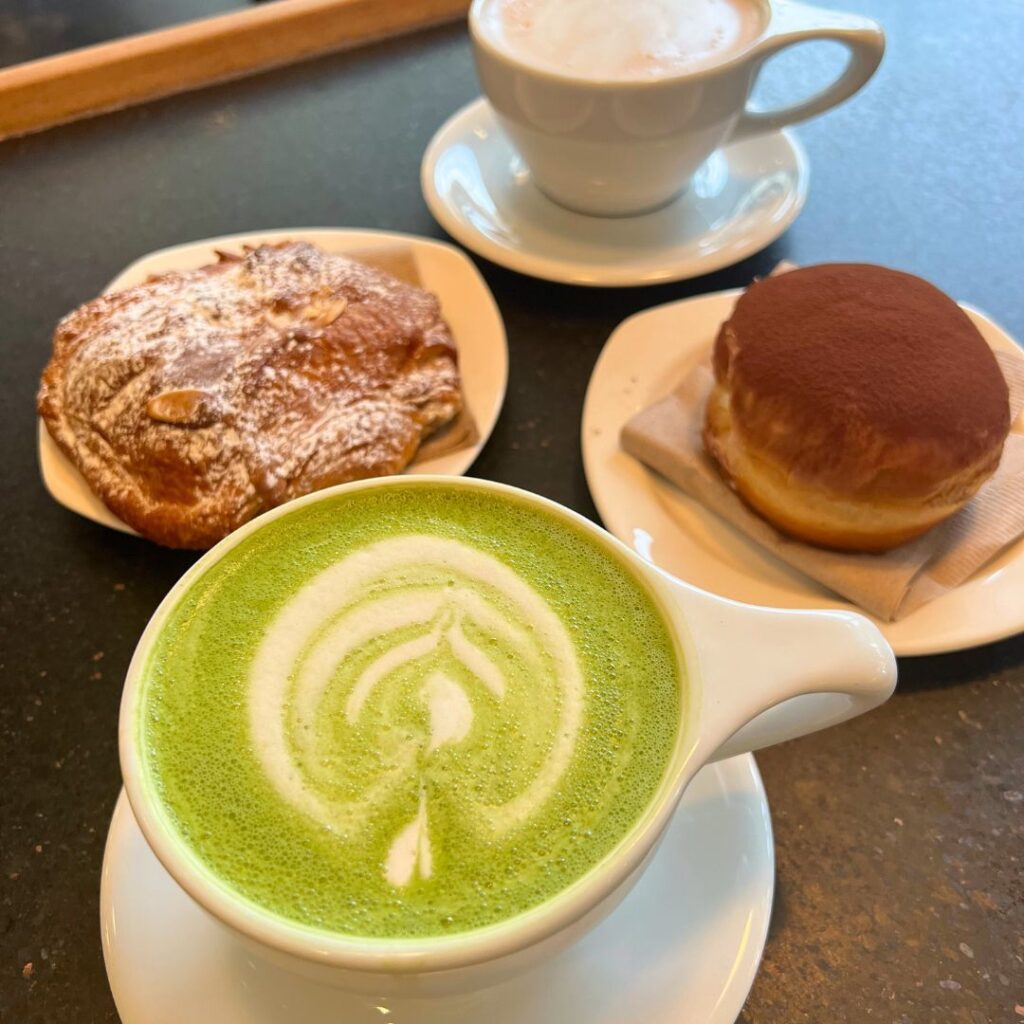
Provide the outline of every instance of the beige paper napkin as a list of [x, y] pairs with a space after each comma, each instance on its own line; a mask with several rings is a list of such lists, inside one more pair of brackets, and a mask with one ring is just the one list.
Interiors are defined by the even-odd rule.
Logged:
[[[701, 435], [705, 405], [713, 385], [709, 352], [689, 373], [675, 392], [634, 416], [621, 431], [621, 447], [786, 562], [882, 620], [898, 620], [965, 581], [1006, 546], [1024, 534], [1024, 425], [1016, 423], [1008, 439], [998, 471], [962, 511], [916, 540], [881, 555], [830, 552], [785, 537], [749, 508], [722, 479], [713, 461], [706, 455]], [[1011, 418], [1015, 421], [1024, 407], [1024, 355], [996, 351], [996, 356], [1010, 389]]]

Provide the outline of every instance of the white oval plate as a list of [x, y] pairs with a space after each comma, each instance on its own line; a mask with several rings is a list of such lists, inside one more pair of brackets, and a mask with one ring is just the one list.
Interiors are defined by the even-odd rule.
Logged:
[[774, 871], [771, 819], [763, 787], [753, 756], [747, 754], [704, 768], [690, 784], [660, 847], [637, 886], [607, 919], [562, 955], [496, 988], [455, 998], [396, 1002], [388, 998], [386, 979], [378, 998], [367, 999], [307, 981], [255, 958], [184, 893], [150, 851], [122, 791], [112, 819], [103, 862], [100, 920], [106, 970], [117, 1008], [125, 1024], [460, 1024], [470, 1021], [491, 1024], [681, 1024], [733, 1024], [746, 999], [762, 955], [772, 906]]
[[[217, 261], [216, 250], [237, 250], [243, 246], [286, 240], [304, 240], [331, 252], [348, 253], [402, 245], [411, 249], [424, 288], [436, 294], [457, 345], [464, 398], [474, 418], [479, 436], [476, 445], [409, 466], [408, 473], [461, 475], [469, 469], [491, 433], [500, 412], [507, 384], [508, 356], [504, 324], [490, 290], [472, 262], [461, 251], [445, 243], [399, 233], [345, 229], [292, 228], [224, 236], [163, 249], [140, 258], [119, 274], [104, 291], [116, 291], [142, 283], [151, 275], [195, 268]], [[38, 425], [39, 463], [44, 484], [53, 498], [67, 508], [98, 523], [130, 534], [135, 532], [113, 515], [89, 488], [84, 478], [54, 443], [41, 419]]]
[[723, 146], [698, 170], [686, 194], [658, 210], [634, 217], [594, 217], [564, 209], [534, 187], [527, 166], [498, 126], [488, 101], [479, 98], [452, 115], [427, 146], [421, 165], [421, 188], [429, 210], [447, 232], [468, 248], [498, 264], [521, 273], [558, 282], [598, 287], [643, 285], [696, 277], [737, 262], [766, 247], [786, 230], [801, 212], [807, 195], [810, 174], [807, 157], [795, 134], [775, 131]]
[[[713, 593], [750, 604], [799, 609], [841, 608], [862, 611], [776, 558], [705, 507], [622, 451], [619, 445], [619, 430], [637, 412], [663, 396], [713, 341], [722, 321], [729, 315], [740, 290], [731, 290], [660, 306], [628, 318], [612, 333], [595, 366], [584, 403], [581, 440], [585, 472], [591, 494], [607, 529], [644, 558], [684, 580]], [[1024, 538], [1009, 547], [961, 586], [894, 623], [875, 620], [898, 656], [923, 655], [967, 649], [1024, 631]], [[1015, 350], [1014, 340], [981, 312], [963, 306], [992, 348]]]

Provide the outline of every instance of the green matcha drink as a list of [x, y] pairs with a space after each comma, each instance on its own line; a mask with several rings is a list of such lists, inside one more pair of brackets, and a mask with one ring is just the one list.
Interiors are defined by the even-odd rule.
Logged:
[[355, 937], [414, 938], [453, 934], [502, 921], [549, 899], [593, 867], [625, 837], [657, 792], [674, 747], [685, 689], [681, 658], [653, 598], [624, 562], [567, 520], [504, 493], [411, 482], [336, 494], [279, 517], [247, 537], [197, 579], [170, 613], [144, 664], [138, 728], [145, 777], [183, 841], [224, 885], [260, 907], [295, 923]]

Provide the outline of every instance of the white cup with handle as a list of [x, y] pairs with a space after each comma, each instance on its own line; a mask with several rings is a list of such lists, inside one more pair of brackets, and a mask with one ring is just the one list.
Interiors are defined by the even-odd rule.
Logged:
[[[547, 197], [572, 210], [597, 216], [626, 216], [651, 211], [682, 194], [697, 169], [722, 145], [806, 120], [845, 101], [867, 83], [881, 62], [886, 42], [881, 27], [871, 19], [785, 0], [540, 0], [542, 8], [565, 3], [566, 19], [566, 63], [558, 64], [556, 40], [530, 36], [517, 42], [503, 26], [508, 7], [535, 5], [539, 0], [473, 0], [469, 21], [480, 84], [501, 126], [528, 165], [534, 183]], [[749, 24], [728, 48], [640, 73], [600, 72], [608, 48], [597, 47], [591, 69], [573, 61], [572, 33], [621, 34], [628, 44], [631, 18], [639, 17], [637, 4], [658, 7], [659, 18], [678, 8], [685, 17], [687, 5], [717, 3], [731, 4]], [[849, 63], [836, 80], [813, 96], [781, 109], [757, 112], [747, 106], [758, 75], [770, 57], [793, 46], [819, 40], [838, 42], [849, 50]], [[604, 18], [599, 26], [587, 25], [587, 16], [599, 8]], [[546, 21], [536, 29], [551, 34]]]
[[[896, 683], [896, 660], [880, 632], [866, 617], [847, 612], [785, 611], [748, 606], [705, 593], [656, 569], [591, 521], [547, 499], [490, 481], [456, 477], [412, 476], [367, 480], [315, 493], [269, 512], [231, 534], [196, 563], [166, 596], [141, 637], [126, 678], [120, 718], [120, 758], [127, 796], [145, 838], [166, 869], [203, 909], [231, 930], [250, 950], [296, 973], [351, 990], [407, 998], [451, 994], [487, 987], [567, 946], [607, 915], [631, 889], [652, 857], [688, 784], [703, 765], [833, 725], [875, 708], [889, 697]], [[454, 935], [425, 938], [367, 939], [301, 926], [254, 905], [212, 874], [180, 837], [145, 769], [139, 718], [147, 663], [158, 635], [181, 599], [198, 578], [253, 533], [296, 510], [349, 490], [419, 486], [495, 492], [570, 522], [595, 540], [609, 558], [625, 564], [646, 586], [673, 635], [686, 670], [686, 693], [680, 707], [674, 750], [654, 797], [615, 849], [571, 885], [534, 908], [487, 927]]]

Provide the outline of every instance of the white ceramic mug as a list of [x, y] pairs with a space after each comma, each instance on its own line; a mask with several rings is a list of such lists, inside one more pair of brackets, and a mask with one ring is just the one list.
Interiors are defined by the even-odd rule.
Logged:
[[[546, 499], [494, 482], [457, 477], [417, 476], [363, 481], [321, 491], [269, 512], [233, 533], [200, 559], [169, 592], [144, 631], [128, 671], [121, 708], [119, 738], [122, 774], [133, 812], [151, 848], [169, 872], [200, 906], [235, 932], [253, 951], [292, 971], [354, 991], [409, 999], [483, 988], [571, 943], [610, 912], [636, 882], [657, 846], [688, 783], [705, 763], [800, 736], [870, 710], [888, 699], [897, 681], [894, 655], [876, 627], [863, 617], [852, 613], [781, 611], [747, 606], [710, 595], [658, 571], [589, 520]], [[604, 545], [609, 557], [625, 563], [646, 584], [674, 634], [688, 675], [673, 757], [654, 799], [619, 845], [600, 863], [554, 898], [526, 912], [480, 930], [428, 939], [363, 939], [297, 926], [260, 909], [221, 884], [176, 834], [157, 797], [146, 785], [137, 745], [140, 683], [151, 646], [185, 591], [213, 564], [262, 526], [297, 509], [345, 491], [421, 483], [510, 494], [569, 521]]]
[[[822, 9], [789, 0], [749, 0], [761, 9], [763, 29], [750, 45], [710, 67], [644, 79], [603, 80], [552, 71], [516, 58], [496, 44], [484, 28], [482, 12], [488, 0], [473, 0], [469, 21], [480, 82], [499, 122], [524, 159], [538, 188], [559, 204], [586, 214], [609, 216], [633, 215], [659, 207], [680, 194], [705, 160], [723, 144], [799, 122], [830, 109], [854, 94], [871, 78], [883, 56], [885, 41], [880, 25], [864, 17]], [[832, 40], [849, 48], [849, 64], [835, 82], [804, 101], [782, 109], [755, 113], [746, 107], [759, 72], [770, 57], [791, 46], [813, 40]]]

